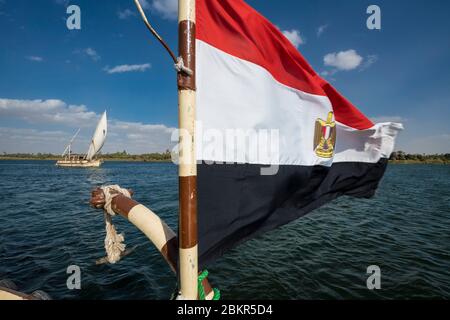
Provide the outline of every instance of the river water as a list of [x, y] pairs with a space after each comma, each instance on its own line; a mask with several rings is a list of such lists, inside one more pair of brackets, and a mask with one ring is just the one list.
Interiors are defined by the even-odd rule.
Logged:
[[[210, 282], [221, 290], [223, 299], [371, 299], [450, 298], [450, 166], [438, 165], [390, 165], [376, 197], [369, 200], [341, 198], [290, 224], [245, 243], [228, 253], [209, 267]], [[140, 232], [122, 218], [114, 218], [119, 231], [125, 233], [127, 247], [137, 246], [136, 250], [116, 265], [95, 265], [95, 260], [104, 256], [104, 225], [102, 213], [89, 207], [90, 190], [99, 185], [116, 184], [135, 190], [135, 199], [154, 210], [175, 230], [177, 224], [178, 188], [177, 167], [168, 163], [144, 163], [108, 162], [98, 169], [57, 169], [52, 161], [0, 161], [0, 279], [10, 278], [24, 291], [29, 293], [38, 289], [44, 290], [55, 299], [168, 299], [175, 289], [176, 279], [158, 252]], [[81, 290], [69, 290], [66, 286], [68, 265], [78, 265], [81, 269]], [[378, 265], [381, 271], [381, 290], [367, 290], [367, 266]]]

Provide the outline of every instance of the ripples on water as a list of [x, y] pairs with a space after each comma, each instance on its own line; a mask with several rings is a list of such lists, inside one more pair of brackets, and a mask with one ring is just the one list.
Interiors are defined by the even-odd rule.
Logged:
[[[450, 298], [450, 167], [434, 165], [390, 165], [377, 196], [370, 200], [341, 198], [303, 218], [242, 245], [230, 252], [209, 268], [211, 282], [220, 288], [224, 299], [360, 299], [383, 298]], [[176, 279], [158, 253], [140, 232], [122, 218], [114, 219], [120, 231], [125, 232], [127, 247], [137, 246], [136, 251], [116, 265], [95, 266], [95, 260], [105, 255], [103, 246], [104, 228], [102, 214], [88, 206], [90, 190], [98, 185], [115, 183], [135, 189], [135, 199], [156, 211], [172, 228], [176, 229], [177, 199], [177, 168], [171, 164], [147, 163], [106, 163], [99, 169], [58, 169], [53, 162], [13, 161], [1, 161], [0, 166], [0, 278], [12, 279], [26, 292], [42, 289], [57, 299], [167, 299], [173, 292]], [[366, 288], [366, 267], [375, 264], [382, 268], [382, 290], [370, 291]], [[82, 268], [82, 290], [68, 290], [66, 286], [66, 267], [74, 263]]]

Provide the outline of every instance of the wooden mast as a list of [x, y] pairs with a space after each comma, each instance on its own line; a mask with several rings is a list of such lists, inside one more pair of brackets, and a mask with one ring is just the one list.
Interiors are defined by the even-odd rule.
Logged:
[[179, 54], [185, 67], [193, 71], [190, 75], [184, 72], [179, 72], [177, 77], [179, 101], [179, 125], [180, 131], [179, 144], [180, 148], [179, 161], [179, 282], [180, 294], [179, 299], [196, 300], [198, 296], [198, 249], [197, 226], [197, 173], [195, 139], [196, 99], [195, 64], [195, 0], [179, 0]]

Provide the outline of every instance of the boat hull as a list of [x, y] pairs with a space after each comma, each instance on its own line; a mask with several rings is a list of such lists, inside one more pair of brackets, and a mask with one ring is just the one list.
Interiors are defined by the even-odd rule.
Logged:
[[85, 168], [100, 167], [103, 162], [102, 160], [90, 160], [92, 161], [84, 160], [61, 160], [57, 161], [56, 166], [61, 167], [72, 167]]
[[32, 296], [7, 288], [0, 287], [0, 301], [9, 300], [35, 300]]

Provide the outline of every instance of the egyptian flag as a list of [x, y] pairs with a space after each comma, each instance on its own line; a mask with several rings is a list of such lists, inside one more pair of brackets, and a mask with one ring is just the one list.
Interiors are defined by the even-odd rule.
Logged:
[[[373, 196], [384, 173], [398, 133], [402, 128], [401, 124], [391, 123], [374, 124], [325, 80], [320, 77], [291, 43], [277, 28], [242, 0], [197, 0], [196, 6], [197, 135], [199, 258], [202, 267], [239, 243], [299, 218], [341, 195], [366, 198]], [[247, 132], [246, 139], [241, 137]]]

